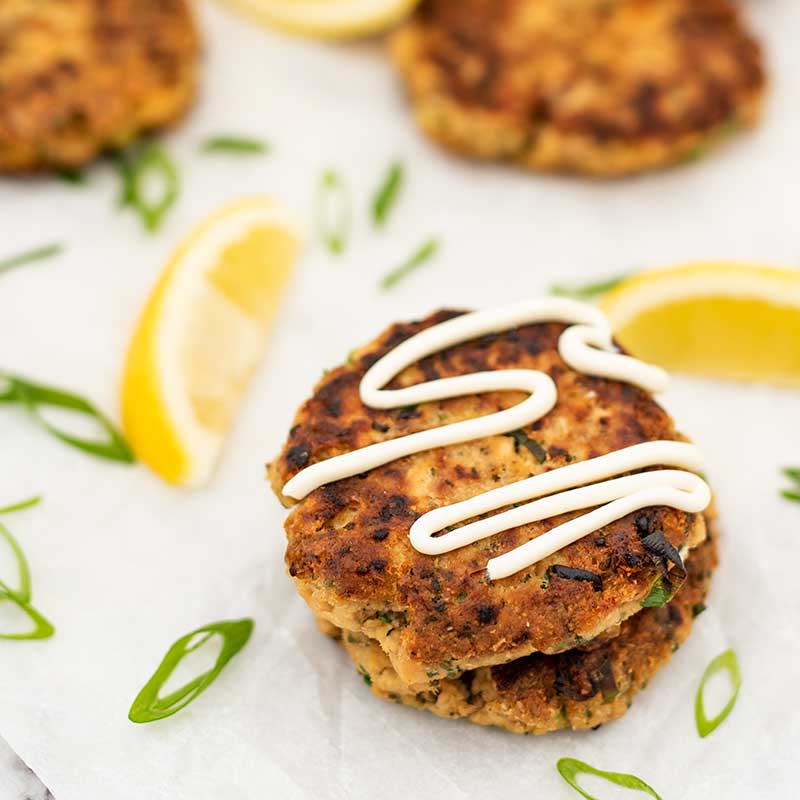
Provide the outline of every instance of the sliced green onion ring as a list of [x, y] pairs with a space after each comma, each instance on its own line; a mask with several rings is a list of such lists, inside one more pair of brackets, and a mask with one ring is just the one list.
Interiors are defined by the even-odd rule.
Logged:
[[[709, 663], [704, 672], [698, 689], [695, 701], [695, 717], [697, 730], [700, 737], [704, 738], [714, 731], [727, 717], [735, 705], [741, 685], [741, 675], [737, 658], [735, 653], [732, 649], [728, 649], [717, 656]], [[727, 703], [715, 717], [709, 720], [706, 716], [704, 705], [704, 691], [706, 683], [720, 670], [728, 671], [733, 687], [733, 692]]]
[[332, 170], [326, 170], [321, 177], [316, 200], [316, 219], [318, 235], [329, 251], [334, 254], [341, 254], [346, 247], [350, 232], [352, 213], [349, 191], [344, 181], [338, 173]]
[[[128, 715], [132, 722], [145, 723], [163, 719], [176, 713], [190, 703], [214, 681], [227, 663], [242, 649], [249, 639], [254, 626], [253, 619], [245, 618], [238, 620], [215, 622], [197, 629], [180, 638], [172, 645], [156, 670], [134, 700]], [[223, 638], [222, 647], [213, 666], [164, 697], [159, 697], [159, 692], [182, 660], [209, 640], [214, 634]]]
[[372, 204], [372, 215], [374, 224], [379, 227], [387, 221], [388, 215], [395, 203], [404, 180], [404, 169], [402, 163], [396, 161], [392, 163], [374, 197]]
[[599, 800], [595, 796], [591, 795], [578, 784], [577, 777], [580, 773], [595, 775], [619, 786], [644, 792], [657, 800], [662, 800], [657, 792], [641, 779], [633, 775], [622, 773], [610, 772], [597, 769], [586, 763], [572, 758], [561, 758], [557, 763], [558, 771], [567, 783], [580, 794], [588, 800]]
[[5, 600], [10, 601], [20, 609], [33, 622], [33, 628], [29, 631], [21, 633], [0, 633], [0, 640], [32, 640], [49, 638], [55, 634], [54, 626], [36, 609], [28, 602], [24, 602], [20, 596], [9, 590], [0, 580], [0, 601]]
[[23, 604], [29, 603], [31, 599], [31, 582], [29, 565], [23, 551], [6, 526], [0, 523], [0, 536], [5, 540], [12, 552], [17, 564], [17, 568], [19, 585], [17, 589], [11, 589], [4, 581], [0, 581], [0, 594], [9, 597], [13, 597]]
[[[18, 403], [25, 407], [31, 417], [41, 427], [63, 442], [92, 455], [131, 464], [134, 460], [133, 454], [122, 436], [105, 416], [87, 400], [79, 396], [62, 390], [33, 383], [15, 375], [0, 372], [0, 380], [5, 381], [5, 392], [0, 386], [0, 403]], [[75, 436], [59, 429], [44, 418], [40, 409], [47, 406], [68, 409], [91, 417], [99, 424], [106, 436], [106, 441], [96, 441]]]
[[[51, 637], [55, 631], [53, 625], [37, 610], [30, 604], [31, 598], [31, 582], [29, 566], [23, 551], [8, 529], [0, 522], [0, 535], [8, 544], [17, 563], [17, 568], [19, 585], [17, 589], [13, 589], [5, 582], [0, 579], [0, 602], [9, 601], [18, 607], [33, 623], [33, 629], [22, 633], [0, 633], [0, 640], [22, 640], [43, 639]], [[29, 500], [6, 507], [1, 512], [18, 510], [35, 504]], [[39, 498], [33, 498], [38, 502]]]
[[[125, 152], [117, 154], [117, 166], [122, 182], [120, 201], [121, 206], [132, 206], [138, 213], [146, 229], [150, 232], [154, 232], [160, 227], [166, 214], [177, 200], [179, 189], [179, 179], [177, 167], [166, 151], [156, 143], [150, 143], [133, 152]], [[147, 195], [147, 182], [154, 177], [159, 178], [162, 184], [158, 198], [150, 199]]]

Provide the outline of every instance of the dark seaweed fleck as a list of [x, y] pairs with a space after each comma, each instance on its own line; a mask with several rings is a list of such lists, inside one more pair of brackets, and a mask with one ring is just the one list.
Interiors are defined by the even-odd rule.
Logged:
[[602, 592], [603, 586], [602, 576], [587, 570], [561, 565], [554, 565], [549, 567], [546, 573], [548, 577], [552, 575], [564, 579], [588, 582], [592, 584], [592, 587], [595, 592]]
[[496, 621], [497, 617], [497, 612], [496, 608], [490, 605], [480, 605], [477, 610], [477, 617], [480, 624], [488, 624]]
[[692, 606], [692, 615], [694, 619], [702, 613], [702, 612], [706, 610], [707, 606], [702, 601]]
[[376, 530], [372, 534], [372, 538], [377, 541], [382, 541], [386, 539], [389, 534], [389, 530], [385, 528]]
[[684, 565], [677, 549], [666, 538], [662, 530], [658, 530], [648, 534], [642, 539], [642, 543], [648, 555], [660, 572], [665, 583], [669, 589], [671, 583], [668, 571], [670, 562], [676, 566], [681, 574], [685, 575]]
[[627, 566], [632, 567], [636, 567], [641, 565], [644, 560], [642, 556], [634, 553], [627, 552], [623, 555]]
[[558, 694], [571, 700], [582, 701], [590, 699], [601, 692], [604, 702], [609, 702], [617, 696], [619, 690], [614, 677], [612, 665], [608, 655], [596, 656], [593, 652], [576, 659], [569, 654], [562, 658], [558, 658], [554, 688]]
[[407, 510], [407, 502], [405, 497], [401, 495], [394, 495], [389, 500], [381, 509], [379, 513], [379, 517], [382, 521], [387, 522], [397, 515], [404, 514]]
[[509, 432], [503, 435], [513, 438], [514, 442], [514, 447], [515, 453], [519, 453], [521, 446], [526, 448], [536, 459], [541, 464], [546, 460], [547, 455], [543, 447], [537, 442], [529, 438], [523, 430], [519, 429], [514, 431]]
[[381, 433], [385, 433], [389, 431], [390, 426], [373, 420], [372, 425], [373, 430]]

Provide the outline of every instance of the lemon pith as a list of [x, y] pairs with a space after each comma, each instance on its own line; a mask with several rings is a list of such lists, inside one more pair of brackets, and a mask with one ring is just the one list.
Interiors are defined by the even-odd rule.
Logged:
[[265, 198], [254, 198], [229, 205], [196, 228], [174, 254], [148, 300], [129, 347], [122, 382], [122, 425], [136, 455], [167, 481], [183, 485], [200, 485], [208, 479], [242, 396], [263, 352], [269, 328], [299, 248], [297, 233], [278, 206]]
[[764, 381], [779, 385], [800, 385], [800, 270], [740, 264], [712, 263], [645, 272], [625, 281], [602, 298], [601, 305], [608, 315], [618, 341], [634, 355], [672, 370], [707, 376], [747, 381]]

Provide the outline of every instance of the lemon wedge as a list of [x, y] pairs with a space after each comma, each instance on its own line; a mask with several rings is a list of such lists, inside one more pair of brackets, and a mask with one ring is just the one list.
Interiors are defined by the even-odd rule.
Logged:
[[608, 316], [618, 341], [635, 356], [672, 370], [713, 377], [796, 386], [800, 385], [800, 270], [744, 264], [720, 263], [700, 263], [667, 269], [646, 271], [624, 281], [602, 297], [600, 304]]
[[261, 358], [267, 341], [268, 331], [299, 250], [300, 237], [293, 222], [282, 208], [267, 198], [247, 198], [226, 206], [197, 227], [175, 252], [149, 298], [130, 343], [123, 375], [121, 395], [123, 429], [136, 456], [170, 483], [196, 487], [208, 482], [244, 391]]
[[391, 27], [409, 14], [420, 0], [225, 0], [228, 4], [239, 9], [257, 21], [292, 33], [323, 38], [348, 38], [379, 33]]

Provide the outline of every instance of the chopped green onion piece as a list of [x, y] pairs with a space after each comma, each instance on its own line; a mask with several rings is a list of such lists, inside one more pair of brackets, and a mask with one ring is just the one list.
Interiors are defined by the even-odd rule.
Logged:
[[[179, 188], [179, 178], [176, 166], [165, 150], [154, 142], [133, 152], [125, 152], [117, 154], [117, 166], [122, 182], [120, 206], [132, 206], [139, 215], [146, 229], [154, 233], [161, 225], [166, 214], [176, 201]], [[152, 200], [146, 196], [146, 182], [153, 177], [159, 178], [162, 183], [160, 194], [156, 199]]]
[[42, 497], [38, 495], [0, 508], [0, 514], [9, 513], [29, 508], [38, 505], [41, 501]]
[[439, 246], [438, 240], [431, 238], [426, 242], [405, 262], [384, 276], [380, 283], [380, 288], [384, 290], [389, 290], [415, 270], [435, 255]]
[[[0, 403], [18, 403], [24, 406], [34, 421], [51, 434], [63, 442], [94, 456], [132, 464], [135, 459], [125, 440], [108, 419], [88, 401], [77, 395], [54, 388], [32, 383], [18, 376], [0, 373], [0, 381], [4, 381], [6, 388], [5, 392], [0, 391]], [[49, 423], [43, 416], [39, 408], [48, 406], [68, 409], [91, 417], [99, 424], [106, 436], [106, 441], [97, 441], [74, 436]]]
[[[131, 722], [144, 723], [163, 719], [179, 711], [191, 702], [213, 682], [230, 659], [242, 649], [250, 637], [254, 624], [252, 619], [246, 618], [240, 620], [216, 622], [202, 627], [178, 639], [170, 648], [157, 669], [134, 700], [128, 715]], [[214, 634], [223, 637], [222, 647], [214, 666], [164, 697], [158, 697], [159, 693], [183, 658], [207, 642]]]
[[800, 502], [800, 468], [794, 467], [783, 469], [783, 474], [795, 483], [796, 487], [782, 491], [781, 494], [785, 499], [796, 502]]
[[349, 193], [346, 184], [336, 171], [326, 170], [321, 177], [317, 195], [316, 210], [317, 231], [320, 238], [331, 253], [336, 254], [342, 253], [346, 246], [351, 226], [351, 205]]
[[665, 587], [660, 577], [652, 586], [649, 593], [641, 603], [641, 607], [662, 607], [668, 603], [671, 599], [673, 594], [670, 590]]
[[266, 142], [256, 139], [244, 137], [228, 135], [223, 135], [206, 139], [202, 146], [203, 152], [227, 152], [241, 154], [262, 154], [267, 152], [269, 148]]
[[571, 758], [561, 758], [557, 763], [558, 771], [567, 783], [580, 794], [589, 800], [598, 800], [591, 795], [578, 784], [576, 776], [582, 773], [595, 775], [619, 786], [644, 792], [657, 800], [662, 800], [656, 791], [641, 779], [633, 775], [622, 773], [610, 772], [597, 769], [584, 762]]
[[86, 176], [80, 169], [63, 168], [57, 172], [58, 178], [64, 182], [73, 185], [81, 185], [86, 183]]
[[371, 676], [363, 666], [358, 665], [357, 671], [364, 681], [366, 685], [371, 687], [373, 682]]
[[390, 167], [383, 181], [379, 187], [373, 199], [372, 208], [373, 221], [376, 226], [380, 226], [384, 224], [402, 186], [404, 178], [404, 168], [400, 162], [394, 162]]
[[800, 468], [792, 467], [790, 468], [784, 468], [783, 473], [792, 480], [800, 485]]
[[0, 260], [0, 273], [29, 263], [30, 263], [48, 258], [56, 255], [63, 251], [63, 245], [54, 243], [34, 249]]
[[[741, 684], [741, 676], [737, 657], [733, 650], [729, 649], [715, 657], [709, 664], [703, 674], [697, 693], [695, 703], [695, 718], [698, 733], [702, 739], [715, 730], [729, 715], [736, 702]], [[705, 714], [703, 694], [705, 686], [708, 680], [720, 670], [727, 670], [733, 685], [733, 692], [725, 707], [710, 721]]]
[[551, 286], [550, 291], [553, 295], [571, 297], [579, 299], [591, 299], [606, 293], [617, 286], [625, 280], [630, 277], [632, 273], [625, 273], [600, 282], [594, 282], [581, 285], [572, 286], [568, 286], [557, 284]]
[[12, 589], [4, 582], [0, 580], [0, 586], [2, 590], [0, 594], [8, 596], [13, 596], [17, 598], [20, 603], [26, 604], [30, 602], [31, 598], [31, 583], [29, 566], [23, 551], [6, 526], [0, 523], [0, 534], [9, 546], [17, 563], [17, 567], [19, 586], [16, 590]]

